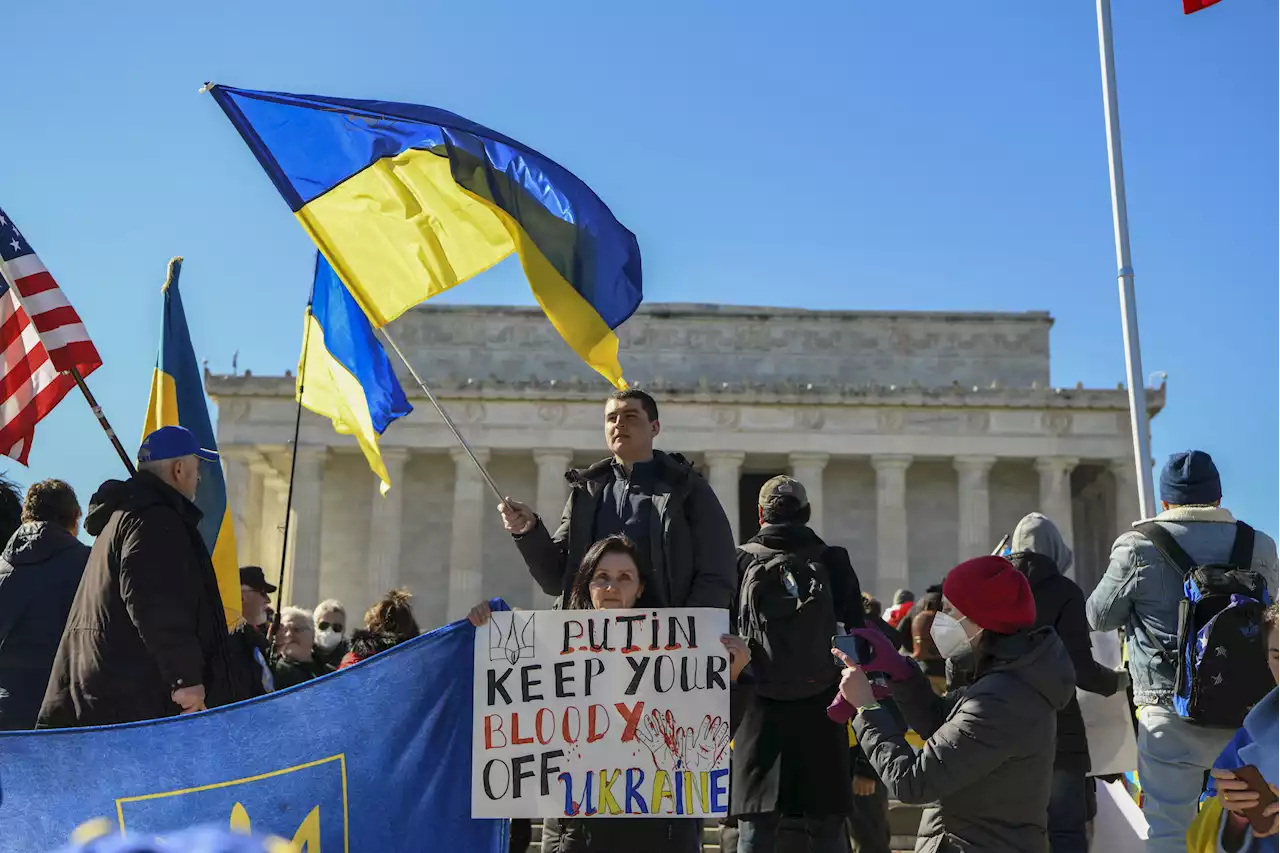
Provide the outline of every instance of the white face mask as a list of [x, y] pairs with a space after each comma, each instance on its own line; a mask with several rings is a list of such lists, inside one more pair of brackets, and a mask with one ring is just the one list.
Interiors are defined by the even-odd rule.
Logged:
[[951, 659], [961, 656], [970, 650], [970, 643], [969, 638], [960, 622], [950, 615], [944, 612], [937, 612], [930, 628], [930, 635], [940, 654], [945, 658]]
[[316, 635], [316, 645], [324, 651], [331, 651], [339, 646], [343, 638], [342, 633], [330, 627], [329, 629], [317, 630]]

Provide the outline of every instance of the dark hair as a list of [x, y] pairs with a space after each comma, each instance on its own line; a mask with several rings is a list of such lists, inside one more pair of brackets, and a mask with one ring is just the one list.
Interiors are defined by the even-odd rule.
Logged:
[[915, 600], [915, 595], [911, 590], [905, 589], [900, 589], [895, 592], [893, 600], [895, 605], [900, 605], [906, 603], [913, 603]]
[[406, 589], [397, 589], [388, 593], [365, 613], [364, 620], [367, 629], [375, 633], [394, 635], [399, 642], [418, 636], [421, 632], [411, 610], [410, 601], [412, 596]]
[[610, 394], [608, 399], [620, 401], [639, 400], [650, 422], [656, 422], [659, 418], [657, 402], [647, 393], [635, 387], [621, 390], [617, 390]]
[[21, 516], [22, 523], [37, 522], [47, 522], [56, 524], [69, 529], [81, 515], [81, 509], [73, 488], [67, 483], [57, 479], [46, 479], [29, 486], [24, 503]]
[[0, 473], [0, 538], [0, 542], [7, 543], [22, 522], [22, 497], [20, 487], [5, 475]]
[[621, 534], [613, 534], [594, 543], [585, 554], [574, 578], [567, 609], [584, 610], [595, 609], [591, 600], [589, 587], [596, 570], [604, 557], [609, 554], [626, 554], [636, 566], [640, 582], [644, 583], [644, 574], [641, 568], [638, 550], [632, 540]]
[[762, 520], [768, 524], [793, 524], [804, 525], [808, 523], [811, 517], [811, 505], [807, 504], [801, 507], [795, 498], [783, 496], [771, 499], [768, 505], [760, 507]]

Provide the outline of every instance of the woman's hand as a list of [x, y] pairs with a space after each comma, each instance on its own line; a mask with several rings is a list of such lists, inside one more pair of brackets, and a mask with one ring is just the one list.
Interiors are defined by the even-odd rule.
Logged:
[[868, 778], [855, 774], [852, 786], [854, 795], [858, 797], [865, 797], [874, 795], [876, 792], [877, 780], [872, 778]]
[[491, 608], [487, 600], [478, 604], [471, 609], [467, 617], [468, 621], [475, 627], [480, 627], [488, 623], [491, 613]]
[[872, 686], [861, 668], [855, 664], [853, 660], [838, 649], [832, 648], [832, 654], [845, 665], [840, 682], [840, 694], [853, 708], [859, 708], [876, 703]]
[[[1264, 816], [1271, 817], [1271, 822], [1270, 827], [1266, 831], [1260, 832], [1255, 831], [1253, 835], [1257, 838], [1275, 836], [1280, 829], [1280, 824], [1278, 824], [1278, 815], [1280, 815], [1280, 801], [1273, 801], [1263, 812]], [[1278, 790], [1276, 785], [1270, 785], [1272, 792], [1280, 797], [1280, 790]]]
[[1238, 813], [1246, 811], [1257, 806], [1260, 798], [1257, 792], [1250, 789], [1247, 783], [1236, 776], [1231, 770], [1214, 768], [1211, 772], [1212, 777], [1216, 780], [1217, 798], [1224, 810]]
[[720, 637], [721, 644], [726, 648], [730, 658], [730, 680], [736, 682], [742, 672], [750, 661], [751, 655], [747, 642], [743, 638], [733, 635], [725, 634]]

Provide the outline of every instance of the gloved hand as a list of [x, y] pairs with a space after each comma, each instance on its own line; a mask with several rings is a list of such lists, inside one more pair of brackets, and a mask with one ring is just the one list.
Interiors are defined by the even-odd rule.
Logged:
[[861, 662], [862, 668], [868, 672], [882, 672], [893, 681], [907, 681], [917, 667], [911, 660], [901, 655], [886, 636], [875, 628], [868, 628], [851, 630], [852, 634], [865, 640], [873, 651], [871, 660]]

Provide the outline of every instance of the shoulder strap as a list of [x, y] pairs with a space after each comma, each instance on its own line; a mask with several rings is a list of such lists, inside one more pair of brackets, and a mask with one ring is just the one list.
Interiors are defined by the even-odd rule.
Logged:
[[738, 546], [739, 550], [749, 554], [760, 560], [767, 560], [783, 552], [772, 549], [759, 543], [751, 542], [747, 542]]
[[1156, 522], [1150, 521], [1137, 525], [1133, 528], [1144, 536], [1171, 562], [1185, 575], [1195, 569], [1195, 563], [1183, 548], [1179, 545], [1171, 534]]
[[1252, 566], [1255, 532], [1253, 528], [1244, 522], [1236, 521], [1236, 534], [1228, 564], [1241, 569], [1250, 569]]

